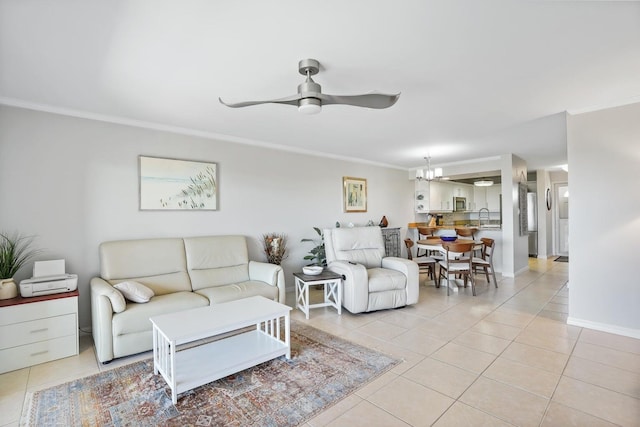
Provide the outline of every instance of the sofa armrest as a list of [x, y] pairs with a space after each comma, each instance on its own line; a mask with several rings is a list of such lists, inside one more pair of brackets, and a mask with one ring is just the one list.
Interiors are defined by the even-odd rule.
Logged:
[[368, 279], [368, 275], [366, 267], [361, 264], [353, 264], [347, 261], [334, 261], [329, 263], [328, 268], [330, 271], [343, 276], [343, 290], [342, 305], [352, 313], [359, 313], [367, 311], [369, 298]]
[[91, 303], [92, 333], [98, 359], [101, 362], [107, 362], [113, 359], [113, 344], [112, 317], [114, 312], [120, 312], [124, 310], [126, 306], [124, 298], [120, 292], [103, 279], [96, 277], [91, 279], [90, 285], [91, 291]]
[[407, 278], [407, 284], [406, 288], [407, 294], [407, 300], [406, 304], [409, 305], [417, 303], [419, 295], [419, 268], [416, 262], [407, 259], [396, 257], [386, 257], [382, 259], [382, 268], [384, 268], [398, 271], [404, 274]]
[[261, 281], [278, 288], [278, 302], [285, 305], [286, 295], [286, 288], [284, 276], [284, 272], [281, 266], [273, 264], [255, 261], [249, 261], [249, 276], [250, 280]]

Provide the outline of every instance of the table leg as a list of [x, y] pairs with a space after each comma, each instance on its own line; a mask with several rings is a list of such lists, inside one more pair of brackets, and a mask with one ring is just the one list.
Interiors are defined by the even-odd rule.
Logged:
[[295, 279], [296, 295], [296, 306], [305, 314], [307, 321], [309, 318], [309, 291], [307, 283], [296, 277]]
[[288, 312], [285, 316], [285, 341], [287, 348], [286, 358], [291, 360], [291, 351], [290, 330], [290, 316]]

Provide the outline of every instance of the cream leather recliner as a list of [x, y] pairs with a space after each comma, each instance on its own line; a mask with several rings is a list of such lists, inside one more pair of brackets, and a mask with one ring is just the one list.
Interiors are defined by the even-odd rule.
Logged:
[[328, 269], [343, 276], [343, 289], [342, 306], [352, 313], [366, 312], [400, 307], [417, 303], [419, 291], [419, 269], [416, 263], [407, 259], [395, 257], [385, 257], [385, 248], [381, 230], [378, 226], [364, 227], [324, 229], [324, 240]]

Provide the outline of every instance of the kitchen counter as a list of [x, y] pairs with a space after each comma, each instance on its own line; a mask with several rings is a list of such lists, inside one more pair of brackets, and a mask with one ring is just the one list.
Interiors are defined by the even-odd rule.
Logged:
[[[478, 230], [501, 230], [501, 225], [497, 224], [483, 225], [479, 227], [477, 226], [468, 226], [465, 224], [458, 225], [444, 225], [436, 226], [436, 230], [453, 230], [457, 228], [472, 228]], [[419, 223], [408, 223], [408, 229], [416, 229], [419, 227], [428, 227], [428, 223], [424, 222]]]

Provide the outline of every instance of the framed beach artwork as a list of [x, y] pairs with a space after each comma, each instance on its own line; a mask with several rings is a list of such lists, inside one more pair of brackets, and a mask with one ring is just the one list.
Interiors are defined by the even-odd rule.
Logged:
[[343, 196], [344, 212], [367, 212], [367, 179], [350, 177], [343, 177]]
[[217, 210], [217, 164], [213, 163], [141, 156], [139, 156], [139, 172], [140, 210]]

